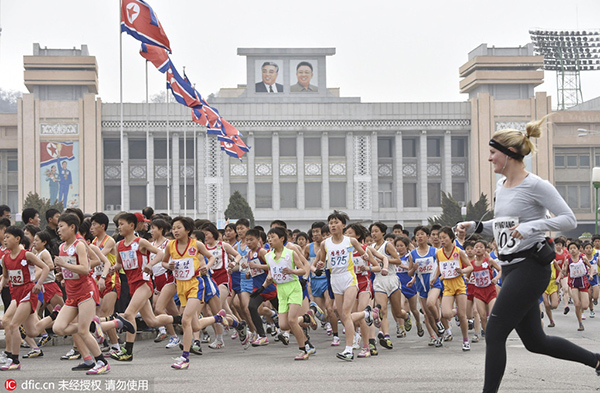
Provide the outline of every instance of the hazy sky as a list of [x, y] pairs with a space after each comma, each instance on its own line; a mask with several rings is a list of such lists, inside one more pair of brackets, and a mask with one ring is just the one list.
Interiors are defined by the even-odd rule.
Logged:
[[[337, 0], [270, 1], [238, 0], [202, 1], [198, 0], [149, 0], [171, 41], [172, 59], [179, 69], [186, 65], [186, 72], [203, 96], [218, 92], [221, 87], [234, 87], [245, 82], [245, 58], [236, 55], [239, 47], [336, 47], [337, 54], [328, 58], [328, 87], [340, 87], [342, 97], [360, 97], [365, 102], [462, 101], [468, 96], [459, 94], [458, 68], [467, 61], [468, 52], [483, 43], [500, 47], [524, 45], [531, 41], [527, 30], [537, 27], [555, 29], [600, 28], [600, 0], [493, 1], [475, 0], [374, 1]], [[71, 48], [85, 43], [99, 64], [99, 95], [104, 102], [119, 102], [119, 0], [2, 0], [0, 7], [0, 88], [26, 91], [23, 81], [23, 55], [31, 55], [33, 42], [51, 48]], [[123, 33], [124, 102], [139, 102], [145, 99], [144, 61], [138, 54], [139, 42]], [[600, 71], [581, 73], [584, 100], [600, 96]], [[149, 65], [150, 95], [158, 92], [165, 87], [165, 77]], [[555, 72], [545, 72], [545, 83], [536, 89], [555, 96]]]

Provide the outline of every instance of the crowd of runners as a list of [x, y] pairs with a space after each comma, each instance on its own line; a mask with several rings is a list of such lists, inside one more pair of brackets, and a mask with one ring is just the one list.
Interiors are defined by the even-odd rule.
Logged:
[[[134, 344], [139, 321], [156, 330], [156, 343], [182, 355], [170, 366], [175, 369], [188, 369], [191, 354], [202, 354], [202, 343], [214, 351], [224, 348], [227, 336], [239, 341], [241, 350], [268, 345], [299, 345], [294, 360], [306, 360], [318, 350], [309, 340], [312, 330], [323, 329], [331, 339], [331, 346], [341, 346], [336, 358], [347, 361], [374, 356], [399, 344], [411, 330], [433, 347], [441, 347], [460, 331], [463, 351], [469, 351], [472, 343], [484, 340], [488, 317], [502, 286], [502, 269], [497, 258], [496, 241], [470, 234], [461, 225], [451, 228], [437, 225], [416, 227], [412, 233], [400, 226], [374, 222], [367, 227], [334, 210], [327, 218], [301, 230], [288, 228], [285, 222], [275, 219], [268, 228], [254, 226], [244, 217], [219, 229], [210, 221], [156, 214], [148, 207], [141, 213], [120, 213], [114, 217], [115, 233], [107, 233], [110, 221], [104, 212], [87, 215], [77, 208], [46, 211], [47, 226], [41, 231], [39, 213], [32, 208], [22, 211], [23, 226], [11, 225], [9, 207], [0, 205], [0, 229], [2, 268], [2, 296], [5, 312], [2, 321], [7, 346], [0, 354], [0, 371], [21, 370], [20, 357], [30, 359], [44, 356], [42, 348], [54, 334], [72, 336], [74, 345], [61, 359], [83, 361], [72, 369], [86, 371], [89, 375], [109, 372], [109, 361], [130, 362], [134, 357]], [[594, 318], [599, 295], [598, 262], [600, 235], [588, 241], [555, 237], [556, 255], [547, 289], [540, 299], [540, 324], [555, 327], [554, 313], [561, 303], [565, 315], [573, 309], [577, 330], [583, 331], [585, 318]], [[126, 331], [124, 343], [118, 336]]]

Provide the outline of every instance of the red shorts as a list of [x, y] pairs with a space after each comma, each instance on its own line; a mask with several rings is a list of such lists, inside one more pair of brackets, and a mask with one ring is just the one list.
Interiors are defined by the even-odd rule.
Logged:
[[276, 298], [277, 298], [277, 292], [278, 291], [274, 290], [268, 293], [261, 293], [261, 295], [265, 301], [270, 301]]
[[358, 285], [357, 300], [359, 295], [363, 292], [369, 292], [371, 296], [372, 299], [373, 297], [373, 289], [372, 282], [369, 278], [368, 276], [364, 276], [360, 275], [361, 276], [357, 276], [357, 283]]
[[474, 294], [475, 298], [479, 299], [488, 304], [494, 299], [497, 297], [497, 292], [495, 286], [496, 285], [490, 285], [486, 287], [475, 287], [475, 292]]
[[476, 287], [474, 284], [467, 284], [467, 297], [468, 301], [473, 301], [474, 299]]
[[32, 290], [35, 285], [32, 281], [30, 283], [22, 285], [16, 286], [11, 286], [10, 291], [11, 299], [17, 301], [17, 307], [22, 303], [27, 302], [31, 302], [31, 309], [30, 314], [35, 312], [37, 307], [38, 301], [38, 295], [32, 293]]
[[215, 271], [214, 271], [211, 277], [215, 282], [217, 286], [217, 287], [223, 284], [223, 285], [227, 285], [230, 290], [232, 287], [232, 283], [230, 274], [228, 273], [226, 269], [220, 269]]
[[48, 304], [49, 304], [52, 298], [56, 295], [57, 295], [62, 298], [63, 297], [63, 293], [61, 289], [56, 282], [49, 282], [51, 283], [47, 283], [43, 284], [44, 290], [44, 302]]
[[109, 275], [105, 281], [105, 289], [101, 292], [100, 293], [100, 298], [102, 298], [107, 294], [112, 292], [116, 292], [117, 294], [117, 299], [121, 298], [120, 297], [121, 289], [121, 285], [120, 278], [118, 274], [119, 273], [113, 273], [112, 277]]
[[155, 290], [156, 291], [160, 293], [165, 285], [170, 284], [175, 282], [174, 276], [170, 273], [166, 273], [156, 276], [154, 276]]
[[65, 302], [65, 306], [74, 307], [78, 307], [79, 304], [91, 299], [93, 299], [97, 307], [100, 303], [99, 295], [96, 283], [92, 277], [88, 276], [88, 285], [86, 289], [82, 288], [75, 293], [70, 296], [67, 293], [67, 299]]
[[142, 279], [134, 282], [129, 282], [129, 285], [130, 295], [133, 296], [136, 290], [140, 287], [146, 284], [147, 285], [149, 286], [151, 294], [152, 294], [153, 290], [153, 286], [151, 281], [146, 281]]

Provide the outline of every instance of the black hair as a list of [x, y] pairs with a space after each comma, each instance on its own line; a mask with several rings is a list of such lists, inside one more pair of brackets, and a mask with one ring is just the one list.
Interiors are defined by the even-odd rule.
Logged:
[[311, 231], [316, 228], [321, 229], [328, 224], [325, 224], [327, 223], [320, 221], [316, 221], [318, 222], [313, 222], [313, 224], [311, 226]]
[[148, 206], [149, 207], [145, 207], [142, 211], [142, 215], [143, 214], [145, 218], [149, 220], [153, 218], [154, 213], [154, 209], [152, 207]]
[[192, 232], [192, 233], [196, 239], [197, 240], [202, 241], [200, 242], [205, 243], [205, 235], [203, 231], [197, 229]]
[[258, 231], [265, 232], [264, 229], [264, 227], [260, 226], [256, 225], [258, 226], [256, 226], [252, 229], [260, 230]]
[[360, 242], [364, 241], [366, 234], [365, 227], [359, 224], [355, 223], [353, 224], [349, 225], [344, 229], [344, 233], [347, 229], [352, 229], [355, 233], [357, 237], [357, 240]]
[[308, 66], [313, 72], [313, 68], [312, 64], [306, 61], [302, 61], [300, 62], [299, 62], [296, 68], [297, 71], [301, 66]]
[[73, 225], [75, 226], [75, 232], [79, 231], [80, 221], [76, 214], [70, 213], [63, 213], [59, 218], [59, 222], [63, 222], [69, 226], [69, 227]]
[[261, 68], [261, 72], [265, 66], [274, 66], [276, 69], [277, 74], [279, 71], [279, 66], [275, 63], [270, 61], [266, 61], [262, 64]]
[[403, 229], [402, 232], [405, 236], [409, 238], [410, 237], [410, 233], [407, 229]]
[[138, 222], [137, 218], [135, 214], [126, 212], [121, 214], [118, 219], [120, 220], [124, 220], [125, 222], [129, 224], [133, 224], [134, 228], [136, 227]]
[[451, 227], [445, 226], [446, 227], [442, 227], [439, 231], [439, 233], [443, 233], [447, 234], [450, 238], [452, 240], [456, 239], [455, 238], [455, 235]]
[[85, 239], [90, 241], [93, 240], [93, 237], [90, 230], [91, 226], [91, 220], [87, 218], [80, 224], [79, 228], [79, 232]]
[[468, 240], [464, 242], [463, 247], [465, 250], [468, 247], [475, 247], [473, 246], [477, 243], [476, 242], [475, 240]]
[[263, 231], [259, 231], [260, 235], [260, 238], [263, 244], [266, 244], [267, 242], [267, 234]]
[[275, 234], [280, 238], [284, 238], [283, 242], [284, 244], [286, 243], [288, 238], [287, 236], [287, 232], [284, 228], [278, 227], [274, 227], [269, 230], [268, 234]]
[[215, 241], [218, 241], [219, 237], [219, 232], [215, 225], [211, 223], [207, 223], [202, 226], [202, 231], [207, 231], [211, 233]]
[[246, 232], [246, 236], [249, 236], [254, 237], [260, 240], [261, 239], [260, 235], [261, 231], [254, 229], [250, 229]]
[[410, 239], [408, 237], [402, 236], [397, 236], [394, 240], [394, 246], [397, 242], [401, 241], [400, 242], [404, 243], [407, 248], [408, 248], [410, 243]]
[[321, 228], [321, 232], [322, 234], [331, 233], [328, 225], [326, 225]]
[[343, 225], [347, 225], [346, 224], [349, 220], [349, 216], [344, 212], [336, 210], [335, 210], [327, 217], [327, 222], [331, 221], [332, 219], [336, 219], [342, 222]]
[[195, 228], [193, 219], [192, 219], [188, 217], [180, 216], [176, 216], [178, 217], [173, 218], [172, 223], [173, 224], [178, 221], [182, 224], [188, 235], [189, 236], [191, 235]]
[[212, 222], [211, 221], [206, 219], [198, 219], [194, 220], [194, 225], [196, 229], [201, 229], [204, 224], [208, 224]]
[[243, 218], [236, 220], [235, 226], [242, 225], [246, 227], [250, 228], [250, 221], [247, 219]]
[[389, 234], [385, 234], [384, 239], [385, 240], [389, 240], [387, 241], [392, 240], [392, 242], [395, 238], [397, 236], [392, 233], [387, 233]]
[[41, 228], [35, 225], [31, 224], [27, 224], [23, 227], [23, 231], [27, 231], [33, 236], [34, 236], [39, 232], [41, 231]]
[[589, 245], [590, 246], [593, 248], [593, 246], [592, 242], [588, 241], [583, 241], [581, 245], [583, 249], [584, 248], [585, 250], [585, 247]]
[[427, 235], [429, 236], [431, 232], [430, 231], [429, 227], [425, 226], [417, 226], [414, 230], [414, 234], [416, 235], [418, 231], [422, 231]]
[[25, 236], [23, 230], [15, 226], [8, 226], [6, 229], [5, 233], [9, 234], [15, 237], [20, 237], [20, 243]]
[[109, 223], [109, 219], [107, 215], [105, 213], [101, 212], [95, 212], [91, 217], [91, 222], [95, 222], [100, 225], [104, 225], [105, 232], [108, 228]]
[[557, 244], [559, 243], [563, 245], [563, 248], [566, 244], [565, 240], [561, 237], [558, 237], [554, 239], [554, 243]]
[[373, 227], [375, 227], [379, 228], [382, 233], [384, 234], [387, 232], [388, 226], [381, 222], [375, 222], [369, 226], [369, 232], [371, 232]]
[[7, 210], [10, 214], [11, 210], [10, 207], [7, 205], [0, 205], [0, 217], [4, 215]]
[[595, 240], [600, 240], [600, 235], [598, 234], [596, 234], [592, 236], [591, 240], [592, 244]]
[[298, 230], [299, 231], [296, 236], [296, 240], [300, 237], [304, 237], [308, 243], [310, 241], [309, 238], [308, 234], [304, 232], [301, 232]]
[[279, 220], [274, 220], [270, 223], [270, 227], [274, 227], [272, 226], [274, 225], [278, 227], [281, 227], [285, 229], [287, 229], [287, 223], [285, 221]]
[[572, 244], [576, 245], [578, 249], [581, 248], [581, 243], [580, 241], [576, 239], [571, 239], [573, 240], [570, 240], [567, 246], [567, 249], [569, 249]]
[[431, 231], [435, 230], [439, 230], [438, 231], [443, 227], [439, 224], [433, 224], [431, 227]]
[[51, 208], [47, 210], [45, 214], [46, 220], [47, 221], [48, 221], [54, 216], [58, 213], [60, 213], [60, 211], [56, 209], [52, 208]]
[[237, 229], [236, 227], [236, 224], [232, 223], [230, 223], [225, 226], [225, 229], [228, 228], [234, 231], [235, 233]]
[[67, 208], [66, 210], [65, 208], [65, 213], [69, 213], [74, 214], [78, 217], [80, 223], [82, 223], [85, 218], [84, 214], [82, 210], [78, 208]]
[[25, 208], [22, 213], [22, 222], [26, 224], [28, 224], [30, 219], [34, 219], [37, 213], [38, 214], [39, 214], [38, 210], [37, 210], [34, 208]]
[[45, 242], [45, 248], [52, 256], [51, 243], [52, 238], [48, 232], [44, 231], [41, 231], [34, 235], [38, 237], [40, 241]]
[[400, 224], [395, 224], [394, 226], [393, 224], [392, 231], [398, 229], [401, 231], [403, 230], [403, 226]]
[[23, 236], [20, 240], [20, 244], [23, 245], [23, 246], [25, 250], [29, 250], [31, 246], [31, 242], [29, 238], [27, 236]]
[[[481, 243], [486, 248], [488, 247], [488, 243], [483, 239], [479, 239], [475, 241], [474, 241], [472, 246], [474, 247], [477, 243]], [[466, 248], [466, 241], [464, 246], [462, 246]]]
[[171, 230], [171, 224], [169, 223], [165, 220], [160, 218], [156, 218], [151, 221], [150, 226], [154, 226], [162, 231], [163, 236], [168, 232]]
[[7, 218], [0, 218], [0, 228], [7, 228], [12, 225], [11, 224], [10, 220]]

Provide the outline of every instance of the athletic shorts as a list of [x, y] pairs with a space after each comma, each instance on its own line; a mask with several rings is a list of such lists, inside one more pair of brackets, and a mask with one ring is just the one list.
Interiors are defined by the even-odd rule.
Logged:
[[62, 291], [56, 282], [49, 282], [51, 283], [47, 283], [43, 284], [44, 290], [43, 297], [43, 301], [48, 304], [49, 304], [51, 299], [56, 295], [57, 295], [61, 298], [63, 297], [63, 293]]
[[327, 292], [331, 300], [335, 299], [335, 297], [334, 293], [332, 289], [331, 282], [331, 273], [329, 270], [325, 270], [326, 274], [327, 282]]
[[150, 289], [150, 293], [152, 293], [154, 289], [151, 281], [147, 281], [142, 279], [134, 282], [128, 282], [129, 286], [130, 296], [133, 296], [136, 290], [144, 285], [148, 285]]
[[334, 294], [343, 295], [348, 288], [354, 286], [358, 288], [357, 284], [357, 280], [356, 276], [353, 271], [348, 271], [338, 274], [332, 274], [330, 278], [331, 283], [331, 287]]
[[174, 284], [175, 284], [175, 280], [174, 276], [170, 273], [167, 272], [162, 274], [154, 277], [155, 287], [155, 292], [156, 292], [160, 293], [164, 287], [165, 285]]
[[599, 277], [598, 275], [594, 275], [589, 281], [590, 286], [592, 287], [598, 285], [599, 285]]
[[494, 299], [497, 297], [497, 291], [494, 284], [493, 286], [493, 284], [486, 287], [475, 287], [475, 292], [474, 296], [485, 303], [488, 304]]
[[373, 283], [373, 290], [376, 294], [377, 292], [381, 293], [385, 293], [389, 297], [395, 292], [400, 289], [400, 283], [399, 279], [396, 274], [388, 274], [387, 276], [377, 275]]
[[548, 286], [545, 291], [546, 295], [550, 295], [557, 292], [558, 290], [558, 286], [555, 281], [555, 279], [551, 279]]
[[357, 298], [358, 300], [359, 295], [364, 292], [368, 292], [370, 295], [372, 299], [373, 295], [373, 287], [370, 279], [366, 276], [359, 275], [361, 276], [357, 276], [358, 289]]
[[241, 278], [241, 274], [239, 271], [235, 271], [231, 273], [231, 283], [230, 290], [240, 294], [241, 291], [241, 281], [240, 283]]
[[575, 278], [569, 278], [569, 286], [573, 289], [577, 289], [582, 292], [588, 292], [589, 284], [589, 282], [586, 274], [586, 276]]
[[30, 314], [35, 312], [39, 301], [38, 296], [33, 294], [32, 290], [35, 285], [32, 281], [30, 283], [22, 285], [16, 286], [11, 286], [10, 291], [11, 299], [17, 301], [17, 307], [22, 303], [31, 302], [31, 307]]
[[213, 272], [212, 274], [212, 278], [215, 282], [217, 286], [224, 285], [228, 286], [228, 288], [231, 288], [231, 277], [227, 271], [226, 269], [220, 269], [218, 270]]
[[409, 299], [413, 297], [418, 293], [414, 284], [410, 287], [407, 285], [411, 280], [412, 279], [407, 272], [403, 272], [401, 273], [397, 273], [400, 282], [401, 290], [404, 295], [407, 299]]
[[67, 298], [65, 302], [65, 306], [76, 308], [78, 307], [78, 305], [82, 303], [91, 299], [95, 302], [96, 306], [99, 306], [100, 302], [99, 295], [97, 291], [97, 290], [92, 289], [89, 293], [75, 297], [69, 298]]
[[302, 295], [302, 287], [298, 280], [293, 281], [277, 285], [277, 297], [279, 305], [278, 310], [279, 313], [287, 313], [289, 310], [289, 304], [296, 304], [301, 305], [303, 300]]
[[[276, 290], [272, 290], [268, 292], [264, 292], [264, 291], [260, 294], [263, 298], [266, 301], [270, 301], [276, 298], [277, 298], [277, 292]], [[267, 288], [269, 288], [268, 286]], [[271, 285], [272, 287], [272, 284]]]
[[[430, 290], [430, 286], [429, 275], [423, 284], [418, 276], [415, 283], [417, 292], [418, 292], [420, 297], [425, 298], [427, 298]], [[438, 277], [433, 287], [434, 288], [439, 289], [441, 293], [442, 292], [444, 288], [443, 287]]]
[[476, 286], [473, 284], [467, 284], [467, 297], [468, 301], [473, 301], [474, 299], [475, 291]]
[[327, 278], [324, 274], [319, 277], [311, 277], [310, 280], [311, 290], [313, 297], [324, 297], [326, 292], [328, 288]]
[[245, 292], [252, 293], [253, 289], [253, 280], [254, 279], [250, 278], [241, 277], [240, 282], [240, 286], [241, 290], [238, 292]]
[[113, 273], [112, 278], [111, 276], [107, 276], [107, 280], [105, 282], [105, 289], [101, 292], [100, 293], [100, 298], [102, 298], [107, 294], [112, 292], [116, 292], [117, 294], [117, 298], [120, 298], [121, 290], [121, 283], [119, 274]]
[[203, 303], [207, 303], [213, 296], [219, 296], [219, 291], [215, 282], [207, 275], [195, 277], [189, 280], [176, 280], [177, 288], [177, 293], [181, 306], [186, 306], [188, 299], [193, 298], [197, 298]]
[[467, 295], [467, 290], [465, 281], [462, 275], [451, 279], [447, 279], [443, 280], [444, 289], [443, 292], [443, 296], [453, 296], [463, 294]]

